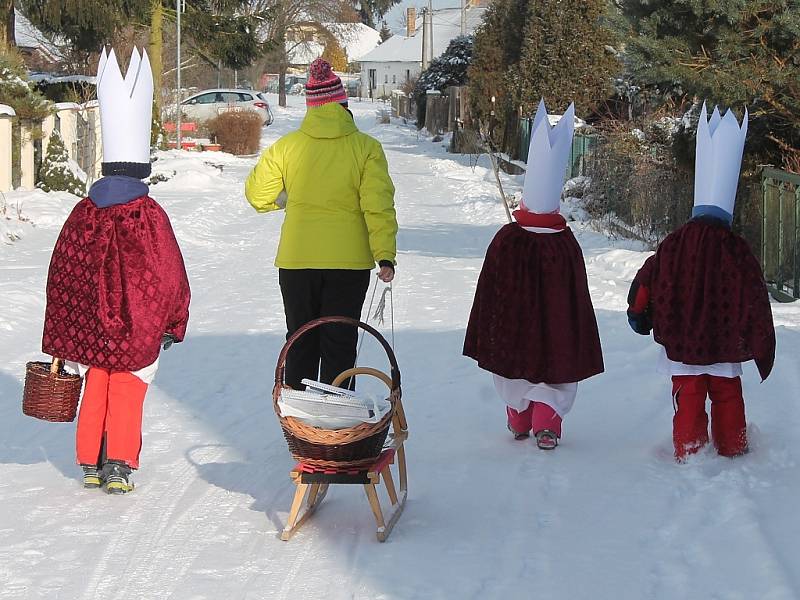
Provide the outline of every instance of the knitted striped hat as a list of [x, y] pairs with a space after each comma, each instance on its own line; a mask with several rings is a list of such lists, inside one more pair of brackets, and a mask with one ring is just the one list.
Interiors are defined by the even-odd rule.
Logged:
[[330, 64], [322, 58], [318, 58], [311, 63], [310, 68], [310, 76], [306, 84], [306, 103], [308, 107], [317, 107], [332, 102], [337, 102], [343, 104], [347, 104], [348, 98], [340, 78], [333, 72]]

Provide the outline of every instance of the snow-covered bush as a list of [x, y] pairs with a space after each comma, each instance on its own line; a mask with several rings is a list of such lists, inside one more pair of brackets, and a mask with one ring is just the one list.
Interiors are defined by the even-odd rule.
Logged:
[[47, 151], [40, 169], [37, 187], [46, 192], [57, 191], [65, 191], [80, 196], [85, 193], [87, 174], [81, 170], [77, 163], [69, 158], [61, 137], [58, 132], [54, 131], [49, 140]]
[[31, 120], [40, 120], [47, 116], [52, 110], [52, 104], [39, 93], [34, 91], [33, 87], [27, 79], [26, 72], [20, 57], [11, 49], [0, 44], [0, 104], [4, 104], [12, 107], [20, 119]]
[[410, 95], [417, 103], [417, 119], [418, 127], [422, 127], [425, 121], [426, 95], [428, 90], [444, 91], [448, 86], [456, 86], [465, 84], [467, 79], [467, 70], [472, 61], [473, 43], [473, 36], [458, 36], [452, 40], [443, 54], [433, 60], [425, 71], [420, 74]]

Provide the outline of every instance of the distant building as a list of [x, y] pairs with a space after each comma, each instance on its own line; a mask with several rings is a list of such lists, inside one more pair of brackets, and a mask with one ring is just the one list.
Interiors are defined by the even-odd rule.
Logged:
[[28, 71], [44, 73], [56, 73], [60, 71], [63, 56], [55, 44], [51, 41], [28, 20], [19, 10], [15, 10], [15, 43]]
[[[360, 59], [361, 69], [361, 95], [365, 97], [381, 98], [390, 96], [392, 90], [400, 88], [407, 82], [419, 75], [422, 69], [423, 15], [417, 15], [415, 8], [408, 8], [407, 13], [407, 28], [406, 35], [394, 35]], [[461, 35], [461, 26], [462, 12], [460, 7], [432, 10], [432, 23], [433, 41], [429, 55], [430, 60], [440, 56], [446, 49], [451, 40]], [[468, 2], [465, 11], [467, 35], [471, 35], [482, 21], [488, 1], [473, 0]]]

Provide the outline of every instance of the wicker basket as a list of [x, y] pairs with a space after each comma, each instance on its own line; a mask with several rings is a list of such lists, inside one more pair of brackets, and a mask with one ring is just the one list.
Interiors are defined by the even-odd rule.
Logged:
[[[369, 466], [380, 454], [387, 436], [397, 401], [401, 396], [400, 375], [396, 359], [391, 347], [379, 332], [369, 325], [351, 318], [334, 316], [316, 319], [304, 325], [289, 338], [280, 352], [276, 368], [273, 392], [273, 406], [280, 423], [291, 454], [296, 460], [310, 466], [325, 468], [357, 468]], [[329, 323], [342, 323], [361, 328], [373, 335], [384, 348], [391, 364], [391, 389], [388, 399], [392, 405], [391, 410], [378, 423], [362, 423], [354, 427], [332, 430], [313, 427], [294, 417], [282, 417], [278, 405], [281, 392], [285, 387], [284, 378], [286, 358], [292, 345], [309, 330]]]
[[47, 421], [60, 422], [72, 422], [75, 418], [83, 380], [79, 375], [69, 374], [63, 370], [63, 361], [54, 358], [52, 363], [42, 362], [28, 362], [26, 366], [26, 374], [22, 406], [23, 414]]

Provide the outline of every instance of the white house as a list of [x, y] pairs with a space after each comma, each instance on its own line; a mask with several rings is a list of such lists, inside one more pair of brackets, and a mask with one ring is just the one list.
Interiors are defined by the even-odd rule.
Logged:
[[[422, 71], [423, 19], [417, 18], [415, 9], [409, 8], [407, 12], [407, 35], [394, 35], [361, 58], [361, 96], [379, 98], [389, 97], [392, 90], [400, 88], [405, 83], [418, 75]], [[461, 34], [461, 22], [462, 16], [460, 7], [432, 10], [432, 34], [433, 40], [429, 57], [433, 59], [444, 53], [450, 41]], [[485, 2], [474, 0], [468, 3], [465, 11], [467, 35], [472, 34], [481, 22], [486, 9]]]

